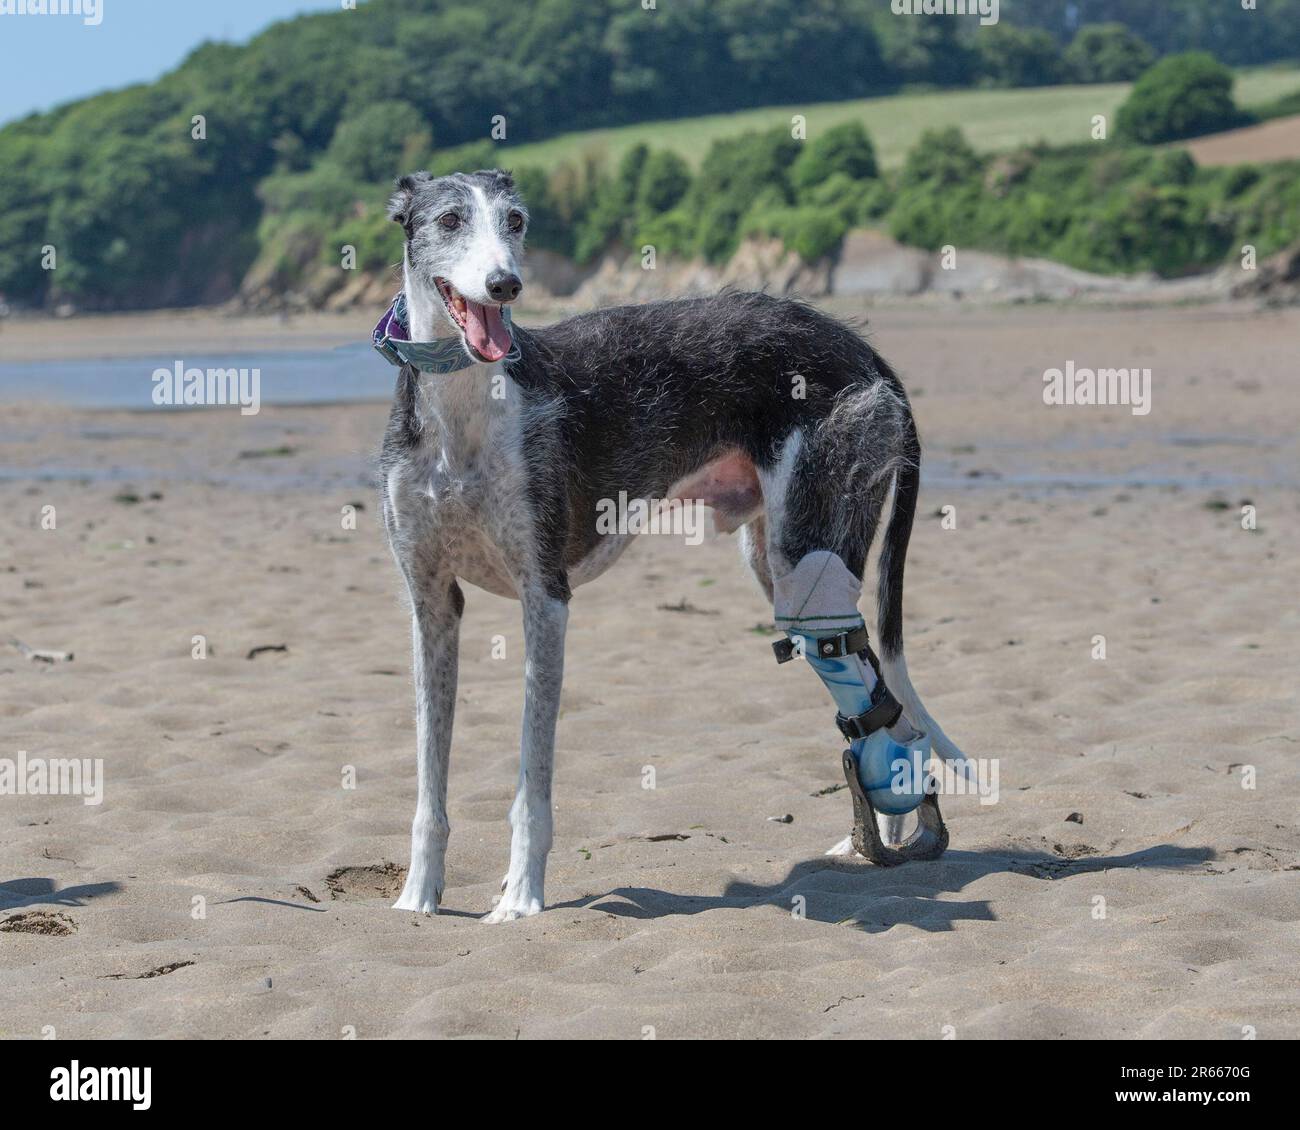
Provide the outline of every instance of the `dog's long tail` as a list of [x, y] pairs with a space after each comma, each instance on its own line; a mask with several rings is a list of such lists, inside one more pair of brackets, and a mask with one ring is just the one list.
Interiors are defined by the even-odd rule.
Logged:
[[968, 769], [969, 763], [965, 754], [951, 741], [925, 708], [910, 680], [903, 652], [902, 611], [905, 560], [917, 504], [920, 478], [920, 446], [914, 423], [909, 412], [906, 423], [904, 458], [895, 475], [892, 507], [884, 535], [880, 559], [877, 603], [882, 665], [885, 683], [902, 705], [906, 717], [916, 729], [925, 731], [932, 737], [932, 750], [960, 772]]

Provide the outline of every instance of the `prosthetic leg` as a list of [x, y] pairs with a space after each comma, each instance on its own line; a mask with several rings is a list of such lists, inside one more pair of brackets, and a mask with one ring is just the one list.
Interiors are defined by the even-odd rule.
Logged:
[[[880, 866], [937, 858], [947, 847], [948, 834], [940, 813], [935, 785], [927, 770], [931, 742], [927, 734], [912, 729], [881, 676], [879, 662], [870, 647], [864, 621], [856, 608], [862, 585], [836, 554], [824, 550], [807, 554], [790, 574], [773, 582], [777, 626], [786, 631], [788, 638], [773, 645], [778, 664], [802, 656], [819, 675], [837, 704], [836, 724], [850, 744], [841, 761], [854, 804], [853, 848]], [[917, 828], [899, 843], [886, 843], [881, 833], [880, 816], [899, 818], [916, 811]]]

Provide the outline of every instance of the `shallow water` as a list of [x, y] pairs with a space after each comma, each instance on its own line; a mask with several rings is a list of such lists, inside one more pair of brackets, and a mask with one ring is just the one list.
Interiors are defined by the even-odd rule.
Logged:
[[396, 370], [376, 354], [366, 342], [329, 349], [299, 352], [260, 351], [231, 354], [196, 354], [183, 357], [152, 355], [124, 359], [54, 360], [46, 362], [0, 362], [0, 401], [37, 401], [59, 403], [83, 408], [142, 409], [156, 410], [153, 375], [157, 369], [173, 370], [179, 360], [185, 369], [258, 369], [260, 373], [260, 402], [267, 405], [350, 402], [360, 400], [388, 399], [392, 394]]
[[[968, 447], [930, 447], [925, 454], [922, 479], [927, 488], [954, 491], [1017, 491], [1028, 496], [1132, 488], [1226, 490], [1242, 487], [1295, 487], [1300, 481], [1293, 445], [1265, 437], [1205, 431], [1172, 430], [1138, 435], [1088, 431], [1054, 435], [1043, 441], [985, 439]], [[0, 363], [0, 403], [33, 401], [94, 410], [139, 411], [139, 426], [73, 429], [78, 439], [133, 440], [142, 452], [172, 435], [169, 427], [151, 425], [144, 415], [190, 411], [239, 412], [237, 407], [158, 406], [154, 401], [156, 370], [173, 371], [179, 359], [185, 369], [258, 369], [260, 404], [268, 407], [390, 401], [397, 371], [362, 341], [333, 348], [303, 351], [257, 350], [222, 355], [201, 353], [179, 358], [159, 354], [128, 358]], [[180, 457], [170, 463], [169, 478], [261, 488], [317, 487], [323, 476], [335, 482], [369, 483], [372, 474], [363, 460], [271, 459], [233, 469]], [[69, 480], [131, 482], [159, 473], [147, 458], [87, 466], [59, 455], [63, 445], [56, 441], [34, 459], [11, 456], [0, 463], [0, 480]], [[39, 438], [23, 427], [0, 421], [0, 445], [30, 445]], [[1128, 455], [1118, 466], [1097, 456], [1117, 452]], [[251, 428], [258, 428], [256, 415], [245, 418]]]

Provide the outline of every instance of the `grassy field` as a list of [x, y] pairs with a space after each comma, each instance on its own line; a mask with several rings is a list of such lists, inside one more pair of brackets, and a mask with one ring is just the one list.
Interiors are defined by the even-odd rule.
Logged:
[[[805, 114], [809, 139], [835, 124], [854, 119], [862, 121], [876, 144], [879, 159], [885, 167], [897, 166], [923, 129], [958, 125], [978, 150], [995, 151], [1043, 140], [1057, 145], [1089, 139], [1093, 114], [1106, 114], [1113, 128], [1115, 113], [1128, 94], [1130, 83], [1005, 90], [983, 90], [902, 95], [853, 101], [778, 107], [566, 134], [540, 143], [503, 146], [503, 162], [514, 166], [537, 165], [548, 168], [593, 153], [613, 163], [638, 142], [676, 151], [694, 166], [716, 138], [777, 126], [788, 126], [794, 113]], [[1236, 99], [1244, 107], [1266, 102], [1300, 88], [1300, 67], [1255, 69], [1238, 72]]]

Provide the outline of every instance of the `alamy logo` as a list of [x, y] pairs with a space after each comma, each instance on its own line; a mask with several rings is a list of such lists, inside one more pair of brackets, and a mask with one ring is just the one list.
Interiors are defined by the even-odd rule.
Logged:
[[0, 0], [0, 15], [47, 15], [80, 16], [86, 26], [99, 26], [103, 19], [103, 0]]
[[1134, 416], [1144, 416], [1151, 411], [1151, 369], [1115, 368], [1094, 369], [1079, 367], [1070, 359], [1064, 369], [1052, 368], [1044, 372], [1043, 402], [1048, 405], [1129, 405]]
[[601, 535], [620, 534], [635, 535], [644, 533], [683, 536], [687, 545], [696, 546], [703, 542], [704, 505], [700, 500], [670, 499], [629, 499], [627, 491], [620, 491], [617, 499], [603, 498], [597, 501], [596, 532]]
[[153, 403], [160, 406], [198, 406], [239, 404], [241, 415], [254, 415], [260, 411], [260, 369], [186, 368], [183, 361], [177, 360], [172, 369], [157, 368], [152, 375], [154, 386], [152, 394]]
[[985, 26], [997, 24], [999, 20], [999, 0], [891, 0], [891, 10], [894, 15], [944, 15], [951, 16], [976, 15], [980, 17], [980, 25]]
[[939, 756], [931, 754], [927, 759], [923, 750], [911, 748], [905, 756], [897, 756], [890, 763], [890, 790], [898, 796], [914, 796], [917, 792], [953, 796], [977, 795], [982, 806], [997, 804], [1000, 798], [1000, 761], [996, 758], [969, 758], [946, 774], [947, 765]]
[[148, 1110], [151, 1106], [151, 1067], [82, 1067], [75, 1058], [68, 1067], [56, 1067], [51, 1072], [50, 1097], [52, 1101], [130, 1101], [134, 1110]]
[[16, 758], [0, 758], [0, 796], [53, 795], [81, 796], [85, 805], [96, 806], [102, 803], [104, 788], [103, 760], [86, 758], [28, 758], [25, 750], [20, 750]]

